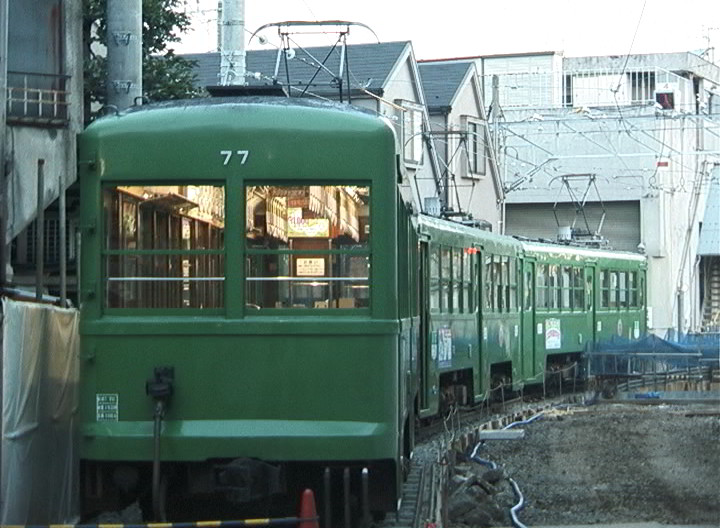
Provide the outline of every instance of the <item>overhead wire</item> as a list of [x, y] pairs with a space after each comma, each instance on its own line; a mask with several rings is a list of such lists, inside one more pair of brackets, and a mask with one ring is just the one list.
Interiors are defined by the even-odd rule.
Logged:
[[641, 24], [644, 12], [646, 6], [647, 0], [644, 0], [640, 15], [635, 29], [628, 53], [626, 54], [624, 63], [618, 80], [618, 84], [614, 92], [615, 94], [619, 90], [625, 71], [627, 67], [632, 50], [639, 28]]

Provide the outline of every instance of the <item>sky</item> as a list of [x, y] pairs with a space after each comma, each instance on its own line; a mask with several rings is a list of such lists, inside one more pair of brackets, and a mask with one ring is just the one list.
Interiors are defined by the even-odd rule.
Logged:
[[[702, 51], [715, 46], [714, 60], [720, 62], [720, 0], [606, 0], [600, 3], [584, 0], [446, 0], [436, 3], [401, 0], [370, 0], [348, 2], [344, 0], [245, 0], [245, 26], [248, 39], [253, 31], [267, 23], [294, 20], [342, 20], [362, 23], [370, 27], [381, 42], [411, 40], [417, 59], [429, 59], [545, 51], [562, 51], [565, 56], [624, 55], [630, 53], [658, 53], [682, 51]], [[186, 0], [187, 5], [197, 13], [193, 29], [175, 49], [180, 53], [214, 51], [217, 43], [216, 30], [217, 0]], [[333, 44], [335, 37], [330, 35], [293, 35], [294, 40], [301, 46]], [[256, 36], [247, 46], [251, 49], [276, 46], [280, 43], [276, 28], [268, 28], [261, 33], [269, 43], [261, 45]], [[360, 27], [352, 27], [347, 43], [377, 42], [373, 33]]]

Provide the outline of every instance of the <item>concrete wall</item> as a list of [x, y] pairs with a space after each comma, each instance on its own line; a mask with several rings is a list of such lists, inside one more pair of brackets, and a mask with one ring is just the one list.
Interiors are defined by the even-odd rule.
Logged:
[[34, 0], [30, 2], [23, 0], [0, 0], [8, 5], [10, 15], [8, 24], [9, 34], [7, 66], [15, 71], [69, 76], [64, 89], [69, 92], [67, 122], [63, 125], [50, 125], [40, 120], [28, 119], [21, 123], [17, 120], [10, 124], [0, 123], [1, 139], [3, 143], [8, 170], [7, 180], [8, 214], [5, 238], [8, 243], [33, 220], [36, 214], [37, 194], [37, 171], [38, 159], [45, 159], [45, 179], [44, 202], [46, 206], [59, 196], [59, 178], [62, 174], [67, 187], [76, 180], [76, 136], [83, 128], [82, 28], [81, 24], [82, 0]]

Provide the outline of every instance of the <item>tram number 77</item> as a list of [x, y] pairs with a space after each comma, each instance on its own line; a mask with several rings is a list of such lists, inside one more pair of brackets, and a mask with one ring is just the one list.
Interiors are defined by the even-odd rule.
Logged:
[[223, 166], [227, 166], [230, 162], [234, 155], [240, 156], [240, 164], [243, 165], [245, 164], [249, 155], [249, 150], [239, 150], [235, 151], [229, 150], [220, 150], [220, 155], [224, 157], [223, 162]]

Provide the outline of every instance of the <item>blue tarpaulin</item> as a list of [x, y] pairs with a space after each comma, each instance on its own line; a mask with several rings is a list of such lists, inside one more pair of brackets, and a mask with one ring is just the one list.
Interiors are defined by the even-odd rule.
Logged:
[[618, 337], [597, 344], [586, 351], [585, 357], [588, 371], [592, 375], [631, 376], [652, 372], [666, 372], [679, 369], [690, 369], [698, 367], [717, 367], [720, 360], [720, 334], [692, 334], [682, 335], [677, 339], [672, 340], [650, 335], [638, 340], [630, 340], [626, 338]]

